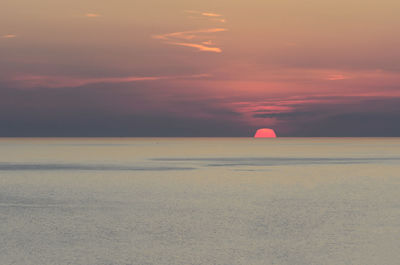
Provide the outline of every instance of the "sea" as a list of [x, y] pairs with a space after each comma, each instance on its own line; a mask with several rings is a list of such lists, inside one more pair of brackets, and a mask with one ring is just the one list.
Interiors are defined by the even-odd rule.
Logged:
[[1, 138], [0, 143], [0, 265], [164, 265], [214, 264], [218, 265], [323, 264], [400, 265], [400, 138], [287, 138], [265, 139], [242, 138], [16, 138]]

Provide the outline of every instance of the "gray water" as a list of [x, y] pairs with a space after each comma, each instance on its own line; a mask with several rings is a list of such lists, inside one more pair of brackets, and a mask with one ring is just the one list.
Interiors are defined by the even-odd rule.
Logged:
[[0, 139], [0, 264], [64, 265], [188, 264], [400, 264], [400, 139], [393, 138], [379, 139], [356, 138], [340, 139], [251, 139], [241, 138], [167, 139]]

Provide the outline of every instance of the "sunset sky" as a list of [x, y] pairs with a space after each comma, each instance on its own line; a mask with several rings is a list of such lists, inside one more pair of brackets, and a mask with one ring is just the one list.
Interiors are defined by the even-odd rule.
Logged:
[[273, 128], [279, 136], [400, 136], [400, 0], [307, 0], [236, 0], [145, 0], [73, 0], [65, 1], [43, 0], [2, 0], [0, 4], [0, 136], [251, 136], [257, 128]]

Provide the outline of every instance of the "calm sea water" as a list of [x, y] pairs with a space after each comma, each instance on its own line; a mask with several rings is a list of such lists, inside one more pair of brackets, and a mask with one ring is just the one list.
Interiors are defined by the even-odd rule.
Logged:
[[191, 264], [378, 264], [400, 264], [400, 139], [323, 139], [237, 139], [233, 138], [203, 139], [0, 139], [0, 264], [64, 265]]

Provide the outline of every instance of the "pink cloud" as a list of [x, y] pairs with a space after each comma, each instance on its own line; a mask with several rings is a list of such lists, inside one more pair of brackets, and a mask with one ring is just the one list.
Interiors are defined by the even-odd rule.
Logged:
[[330, 75], [325, 79], [333, 81], [338, 80], [344, 80], [350, 78], [346, 76], [341, 74], [333, 74], [331, 75]]

